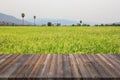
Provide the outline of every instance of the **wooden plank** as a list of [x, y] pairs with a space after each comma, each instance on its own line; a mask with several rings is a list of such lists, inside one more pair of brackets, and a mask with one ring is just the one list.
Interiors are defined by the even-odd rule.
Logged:
[[111, 56], [115, 56], [119, 61], [120, 59], [120, 54], [115, 54]]
[[87, 70], [82, 60], [79, 56], [79, 54], [75, 54], [77, 55], [74, 55], [78, 65], [78, 68], [80, 72], [82, 77], [86, 78], [90, 77], [90, 75]]
[[[110, 62], [107, 60], [108, 59], [103, 56], [98, 54], [98, 55], [100, 58], [105, 64], [105, 67], [106, 65], [109, 70], [111, 74], [112, 73], [113, 73], [114, 77], [120, 76], [119, 73], [119, 71], [115, 68], [117, 67], [113, 67], [115, 66]], [[116, 66], [117, 66], [117, 65], [116, 64]]]
[[23, 69], [21, 69], [22, 67], [25, 62], [31, 55], [23, 55], [19, 60], [14, 63], [14, 65], [10, 66], [17, 69], [9, 76], [14, 77], [18, 77], [16, 76], [19, 71]]
[[10, 55], [9, 57], [9, 54], [5, 61], [1, 63], [2, 65], [0, 67], [0, 71], [1, 69], [0, 74], [1, 74], [9, 67], [12, 62], [13, 60], [14, 62], [14, 59], [18, 56], [16, 55]]
[[69, 59], [69, 55], [68, 54], [64, 54], [63, 57], [63, 67], [64, 75], [63, 73], [64, 77], [65, 78], [71, 78], [71, 67]]
[[23, 70], [19, 70], [18, 72], [19, 73], [15, 75], [19, 78], [23, 77], [27, 77], [27, 75], [25, 74], [27, 71], [27, 70], [29, 67], [31, 63], [34, 56], [35, 55], [31, 55], [28, 59], [28, 61], [27, 59], [23, 65], [22, 63], [21, 69]]
[[53, 63], [51, 63], [53, 55], [49, 54], [48, 54], [44, 63], [43, 62], [44, 65], [42, 69], [41, 73], [39, 73], [39, 76], [43, 78], [44, 78], [48, 77], [48, 73], [50, 68], [50, 65]]
[[39, 74], [40, 74], [43, 68], [45, 59], [46, 59], [47, 55], [46, 54], [42, 54], [39, 58], [37, 62], [35, 64], [29, 76], [30, 77], [38, 77], [39, 79]]
[[94, 57], [98, 56], [96, 55], [91, 56], [93, 55], [86, 55], [89, 59], [94, 67], [94, 70], [95, 68], [98, 73], [99, 73], [99, 77], [103, 77], [108, 78], [106, 77], [111, 77], [110, 73], [109, 75], [108, 72], [106, 72], [105, 68], [98, 62], [97, 61]]
[[85, 54], [83, 55], [79, 55], [82, 60], [84, 64], [84, 66], [89, 74], [91, 74], [87, 77], [90, 78], [88, 77], [94, 78], [98, 78], [99, 77], [99, 73], [97, 72], [95, 68], [92, 64], [92, 63]]
[[119, 59], [114, 56], [116, 55], [108, 54], [110, 55], [106, 55], [110, 57], [109, 59], [114, 60], [114, 62], [118, 63], [120, 66], [120, 56]]
[[0, 60], [0, 64], [1, 66], [1, 62], [3, 66], [6, 62], [7, 58], [10, 58], [11, 55], [3, 55]]
[[40, 56], [41, 55], [33, 55], [33, 59], [32, 57], [30, 64], [28, 64], [28, 67], [24, 73], [26, 77], [28, 77], [32, 71], [34, 67]]
[[81, 77], [80, 70], [78, 68], [77, 62], [74, 56], [75, 55], [69, 54], [69, 56], [70, 60], [69, 58], [70, 61], [72, 74], [71, 77], [76, 78], [80, 78]]
[[101, 64], [105, 70], [106, 70], [109, 75], [111, 75], [111, 77], [116, 77], [116, 73], [112, 67], [111, 69], [111, 65], [107, 62], [106, 63], [106, 59], [105, 59], [101, 56], [98, 54], [97, 56], [93, 56], [96, 60], [99, 64], [100, 62], [100, 66]]
[[13, 73], [11, 75], [18, 78], [25, 77], [26, 75], [24, 73], [28, 67], [28, 64], [31, 60], [33, 56], [34, 55], [29, 55], [31, 56], [24, 56], [22, 59], [24, 60], [20, 62], [22, 62], [16, 71]]
[[60, 55], [58, 55], [57, 59], [58, 57], [57, 64], [57, 71], [56, 75], [58, 76], [55, 77], [59, 78], [63, 78], [63, 57], [61, 53]]
[[0, 65], [4, 60], [5, 62], [5, 59], [6, 55], [2, 55], [1, 53], [0, 58]]
[[57, 64], [56, 66], [57, 60], [57, 54], [53, 54], [53, 55], [50, 67], [48, 74], [48, 77], [51, 78], [55, 78], [56, 76], [57, 70], [56, 72], [57, 68]]
[[6, 64], [8, 65], [4, 67], [0, 72], [0, 74], [3, 74], [1, 75], [0, 76], [5, 77], [10, 77], [10, 76], [16, 69], [17, 68], [10, 65], [15, 65], [16, 66], [18, 65], [13, 64], [23, 56], [21, 55], [16, 55], [16, 56], [13, 61], [12, 61], [8, 64]]
[[119, 80], [120, 78], [120, 56], [116, 55], [114, 55], [108, 54], [110, 55], [104, 54], [95, 54], [97, 55], [91, 54], [35, 54], [37, 55], [32, 54], [28, 55], [24, 54], [25, 55], [0, 55], [0, 79], [3, 78], [27, 78], [50, 79], [57, 79], [59, 78], [64, 79], [62, 78], [68, 79], [72, 78], [77, 79], [87, 79], [94, 78], [92, 79], [103, 78], [111, 78], [115, 79], [116, 78]]
[[0, 61], [2, 59], [5, 59], [3, 58], [7, 55], [1, 55], [0, 57]]
[[107, 60], [109, 64], [112, 65], [113, 69], [114, 67], [114, 71], [115, 69], [120, 77], [120, 72], [119, 74], [120, 70], [120, 64], [115, 61], [115, 58], [112, 58], [108, 55], [104, 55], [106, 54], [102, 55], [106, 60], [106, 62]]

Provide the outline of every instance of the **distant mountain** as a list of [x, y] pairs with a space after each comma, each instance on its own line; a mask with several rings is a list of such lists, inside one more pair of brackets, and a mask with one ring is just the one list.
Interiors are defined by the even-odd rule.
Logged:
[[[115, 24], [120, 24], [120, 22], [116, 22]], [[113, 24], [114, 24], [114, 23], [113, 22]]]
[[[37, 18], [36, 21], [37, 26], [38, 25], [47, 24], [48, 22], [52, 22], [53, 24], [60, 23], [62, 24], [60, 25], [68, 25], [77, 24], [79, 22], [70, 20], [64, 19], [58, 19], [46, 18]], [[27, 19], [27, 21], [32, 22], [33, 22], [33, 19]]]
[[115, 22], [113, 23], [108, 23], [104, 25], [116, 26], [120, 26], [120, 22]]
[[[22, 20], [19, 19], [13, 16], [4, 14], [2, 13], [0, 13], [0, 24], [5, 23], [11, 24], [22, 25]], [[29, 22], [25, 21], [24, 24], [27, 25], [32, 24]]]
[[[56, 19], [52, 18], [37, 18], [36, 21], [37, 26], [38, 25], [47, 24], [48, 22], [52, 22], [53, 24], [60, 23], [62, 25], [70, 25], [75, 24], [75, 25], [81, 22], [78, 21], [65, 19], [61, 19], [57, 18]], [[92, 25], [97, 24], [94, 22], [84, 22], [83, 20], [83, 24], [87, 24]], [[33, 23], [33, 19], [25, 19], [28, 21], [32, 23]]]
[[[60, 23], [62, 25], [70, 25], [74, 24], [75, 25], [79, 23], [79, 21], [65, 19], [61, 19], [55, 18], [57, 19], [49, 18], [37, 18], [36, 20], [36, 24], [39, 25], [43, 25], [49, 23], [47, 22], [52, 22], [54, 24]], [[0, 13], [0, 24], [5, 24], [3, 23], [8, 24], [12, 24], [10, 25], [14, 24], [18, 25], [22, 25], [22, 20], [10, 15], [5, 15], [7, 14]], [[33, 25], [34, 19], [30, 18], [31, 19], [25, 19], [25, 20], [24, 24], [27, 25]], [[97, 23], [92, 22], [84, 22], [83, 20], [83, 25], [84, 23], [86, 24], [93, 25]]]

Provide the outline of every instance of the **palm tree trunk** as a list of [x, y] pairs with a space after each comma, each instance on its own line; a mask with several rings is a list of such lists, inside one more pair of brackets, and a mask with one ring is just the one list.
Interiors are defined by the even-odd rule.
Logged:
[[22, 24], [24, 27], [24, 18], [22, 18]]
[[35, 18], [34, 21], [34, 27], [36, 25], [35, 22]]

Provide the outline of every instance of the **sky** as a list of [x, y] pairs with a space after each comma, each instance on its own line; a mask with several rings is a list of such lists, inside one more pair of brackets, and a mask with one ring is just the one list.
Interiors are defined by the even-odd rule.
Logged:
[[18, 18], [21, 18], [21, 13], [25, 13], [26, 14], [26, 18], [31, 18], [35, 15], [40, 18], [58, 18], [62, 19], [77, 20], [81, 20], [89, 22], [107, 23], [116, 22], [120, 22], [120, 0], [0, 0], [0, 13], [3, 13], [7, 14], [12, 15]]

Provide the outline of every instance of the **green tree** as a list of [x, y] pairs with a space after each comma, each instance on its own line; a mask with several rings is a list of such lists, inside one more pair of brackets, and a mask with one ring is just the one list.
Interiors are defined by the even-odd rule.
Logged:
[[24, 25], [24, 20], [25, 14], [23, 13], [21, 14], [22, 20], [22, 25]]
[[61, 24], [59, 23], [57, 23], [56, 26], [61, 26]]
[[52, 26], [52, 23], [50, 22], [49, 21], [47, 25], [49, 26]]
[[82, 27], [82, 20], [80, 20], [80, 24]]

